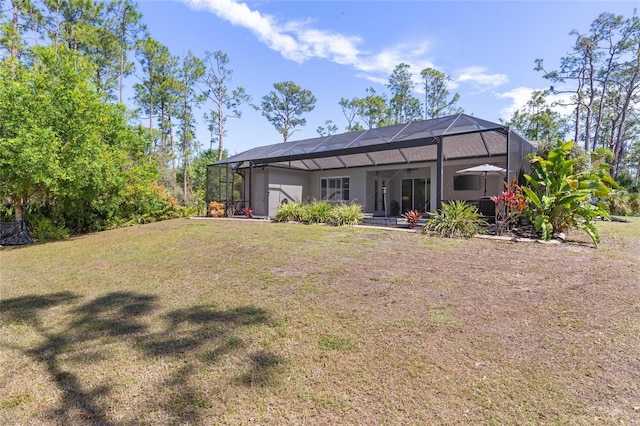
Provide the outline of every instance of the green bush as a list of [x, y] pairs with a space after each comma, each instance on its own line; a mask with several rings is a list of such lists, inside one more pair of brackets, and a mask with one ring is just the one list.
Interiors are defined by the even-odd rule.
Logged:
[[595, 169], [576, 173], [573, 168], [579, 163], [580, 159], [570, 159], [570, 153], [574, 144], [572, 141], [559, 145], [549, 152], [547, 157], [535, 156], [531, 159], [532, 170], [531, 175], [524, 175], [530, 186], [522, 188], [529, 201], [528, 218], [534, 225], [536, 231], [542, 239], [549, 240], [560, 233], [579, 228], [583, 229], [596, 245], [599, 243], [599, 234], [592, 220], [598, 217], [608, 217], [610, 211], [604, 201], [610, 192], [610, 187], [617, 186], [607, 171], [612, 167], [606, 164], [601, 164]]
[[355, 204], [341, 204], [334, 206], [329, 216], [329, 222], [333, 225], [339, 226], [348, 225], [356, 225], [362, 222], [363, 216], [362, 206], [354, 203]]
[[30, 226], [30, 234], [36, 239], [42, 242], [47, 241], [53, 241], [65, 239], [69, 236], [69, 231], [63, 226], [58, 226], [55, 224], [48, 218], [42, 216], [33, 217], [29, 222]]
[[280, 222], [299, 221], [303, 221], [305, 211], [302, 203], [298, 202], [291, 203], [287, 203], [281, 204], [276, 212], [275, 217], [275, 221]]
[[640, 193], [637, 192], [629, 194], [629, 205], [633, 216], [640, 216]]
[[622, 190], [617, 191], [612, 191], [609, 195], [606, 200], [609, 208], [610, 213], [614, 215], [631, 216], [632, 214], [632, 210], [630, 205], [630, 201], [629, 192]]
[[332, 209], [332, 205], [324, 201], [313, 201], [313, 202], [304, 206], [304, 214], [302, 220], [307, 222], [311, 224], [320, 223], [328, 223], [329, 219]]
[[424, 228], [425, 232], [436, 234], [445, 237], [460, 237], [469, 238], [478, 233], [485, 233], [486, 221], [482, 219], [476, 207], [463, 201], [457, 200], [443, 203], [442, 208], [431, 217], [426, 219], [426, 223]]
[[607, 204], [611, 214], [625, 216], [640, 216], [640, 193], [630, 193], [625, 190], [615, 190], [617, 191], [612, 191], [606, 199]]

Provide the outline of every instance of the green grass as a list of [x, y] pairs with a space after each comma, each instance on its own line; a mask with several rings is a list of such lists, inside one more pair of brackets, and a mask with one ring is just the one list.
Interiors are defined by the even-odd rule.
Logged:
[[603, 238], [598, 250], [579, 233], [569, 235], [571, 242], [559, 246], [473, 239], [442, 239], [410, 232], [217, 219], [195, 220], [182, 219], [82, 236], [64, 241], [0, 250], [0, 424], [463, 424], [632, 424], [640, 422], [640, 301], [640, 219], [627, 223], [598, 223]]

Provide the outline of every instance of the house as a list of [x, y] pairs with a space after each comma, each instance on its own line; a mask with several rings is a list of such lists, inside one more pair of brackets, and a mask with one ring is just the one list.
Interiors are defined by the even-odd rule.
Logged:
[[[503, 188], [503, 181], [515, 178], [525, 167], [525, 155], [533, 151], [532, 145], [505, 125], [487, 121], [464, 114], [461, 114], [399, 125], [257, 147], [207, 166], [207, 204], [211, 201], [223, 202], [235, 209], [244, 206], [251, 206], [254, 215], [272, 217], [282, 203], [315, 199], [332, 202], [359, 203], [365, 212], [376, 216], [396, 216], [408, 210], [431, 211], [438, 209], [443, 201], [456, 199], [474, 202], [486, 195], [499, 194]], [[459, 175], [456, 171], [486, 162], [508, 170], [507, 176], [495, 175]]]

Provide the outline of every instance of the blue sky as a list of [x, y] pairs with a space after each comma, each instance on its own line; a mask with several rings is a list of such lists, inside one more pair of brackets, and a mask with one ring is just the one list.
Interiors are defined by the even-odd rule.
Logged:
[[[575, 39], [568, 34], [573, 28], [582, 33], [587, 32], [592, 21], [603, 11], [630, 17], [640, 4], [636, 1], [343, 1], [306, 1], [272, 0], [263, 1], [205, 0], [143, 1], [139, 3], [143, 19], [153, 37], [169, 47], [173, 54], [180, 55], [189, 51], [202, 58], [205, 51], [222, 51], [228, 54], [233, 75], [232, 87], [243, 86], [256, 104], [273, 88], [273, 83], [291, 80], [317, 97], [316, 108], [305, 116], [308, 124], [292, 135], [290, 141], [318, 136], [316, 129], [330, 119], [342, 132], [347, 123], [338, 104], [340, 98], [364, 97], [366, 88], [372, 87], [379, 93], [389, 93], [385, 85], [394, 67], [401, 62], [409, 64], [416, 79], [423, 68], [432, 67], [447, 73], [452, 78], [450, 91], [460, 93], [459, 105], [468, 113], [491, 121], [509, 118], [513, 110], [528, 100], [532, 90], [549, 86], [540, 73], [533, 70], [535, 58], [543, 58], [548, 69], [556, 69], [562, 56], [569, 52]], [[246, 106], [241, 119], [229, 119], [225, 146], [231, 155], [257, 146], [282, 142], [282, 137], [260, 113]], [[201, 124], [196, 134], [204, 149], [208, 149], [210, 137], [205, 125]], [[418, 83], [414, 95], [422, 99]]]

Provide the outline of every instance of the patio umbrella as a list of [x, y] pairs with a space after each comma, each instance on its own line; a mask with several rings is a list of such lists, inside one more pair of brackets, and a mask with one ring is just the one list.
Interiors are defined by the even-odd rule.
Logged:
[[506, 175], [506, 169], [496, 166], [489, 164], [485, 164], [476, 166], [456, 171], [457, 174], [476, 175], [484, 176], [484, 194], [486, 197], [487, 185], [487, 175]]

